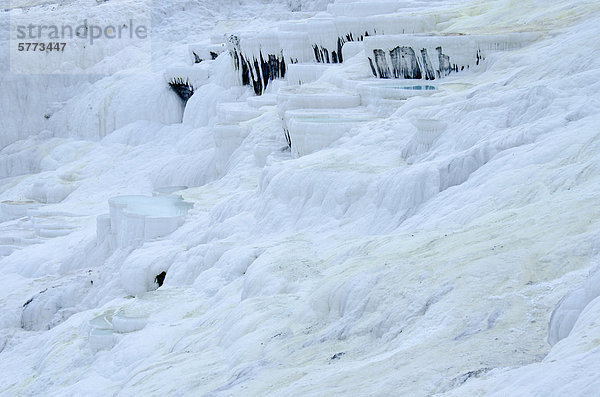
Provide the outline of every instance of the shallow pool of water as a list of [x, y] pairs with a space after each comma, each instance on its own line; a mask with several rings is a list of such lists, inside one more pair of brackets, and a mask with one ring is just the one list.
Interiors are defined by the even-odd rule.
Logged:
[[434, 90], [438, 89], [434, 86], [428, 85], [416, 85], [412, 86], [401, 86], [387, 87], [390, 88], [394, 89], [411, 90]]

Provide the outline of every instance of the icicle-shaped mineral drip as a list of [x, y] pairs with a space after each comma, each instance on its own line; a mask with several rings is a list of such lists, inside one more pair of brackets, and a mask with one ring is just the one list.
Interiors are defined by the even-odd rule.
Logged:
[[337, 62], [338, 58], [337, 52], [338, 50], [338, 42], [339, 34], [334, 21], [329, 19], [316, 19], [309, 22], [309, 39], [313, 49], [315, 57], [315, 61], [319, 63], [332, 63], [334, 56]]
[[431, 61], [428, 54], [427, 49], [423, 48], [420, 52], [421, 53], [423, 69], [423, 75], [426, 80], [434, 80], [435, 78], [435, 72]]
[[[280, 78], [284, 78], [286, 73], [286, 57], [280, 43], [279, 36], [279, 32], [271, 33], [255, 34], [248, 34], [235, 41], [231, 41], [230, 52], [239, 75], [241, 84], [252, 86], [256, 95], [261, 95], [267, 87], [270, 81]], [[288, 40], [290, 35], [284, 35]]]
[[386, 78], [386, 79], [391, 77], [390, 72], [386, 58], [386, 52], [380, 49], [374, 49], [373, 52], [378, 75], [381, 78]]
[[389, 52], [392, 60], [393, 74], [395, 78], [420, 79], [422, 75], [420, 66], [414, 50], [410, 47], [397, 47]]

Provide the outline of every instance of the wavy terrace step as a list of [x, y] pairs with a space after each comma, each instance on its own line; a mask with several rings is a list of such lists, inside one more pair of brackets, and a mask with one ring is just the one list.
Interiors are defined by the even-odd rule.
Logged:
[[215, 166], [219, 174], [223, 173], [227, 163], [234, 151], [238, 148], [249, 133], [249, 129], [245, 126], [238, 124], [216, 124], [213, 128], [213, 137], [216, 149], [215, 152]]
[[300, 110], [289, 111], [285, 113], [284, 122], [284, 129], [289, 137], [289, 141], [292, 153], [296, 157], [298, 157], [312, 153], [327, 147], [333, 142], [346, 134], [354, 127], [361, 123], [375, 120], [375, 116], [365, 111], [361, 108], [355, 109], [345, 109], [344, 111], [332, 110], [327, 110], [317, 111], [304, 109]]
[[250, 107], [247, 103], [241, 102], [223, 102], [218, 104], [217, 105], [216, 110], [219, 122], [222, 123], [237, 123], [250, 120], [260, 116], [263, 112], [254, 107]]
[[255, 96], [247, 98], [246, 103], [252, 108], [260, 109], [265, 106], [277, 106], [277, 96], [274, 94], [265, 94], [260, 96]]
[[10, 200], [0, 202], [0, 218], [7, 220], [18, 219], [27, 216], [27, 211], [38, 207], [43, 204], [33, 200], [14, 201]]
[[181, 185], [178, 185], [174, 186], [163, 186], [155, 188], [154, 187], [153, 196], [168, 196], [180, 191], [188, 189], [188, 186]]
[[186, 202], [179, 196], [153, 196], [131, 195], [127, 196], [120, 196], [109, 199], [110, 214], [97, 216], [97, 238], [99, 242], [104, 241], [108, 236], [111, 247], [140, 246], [145, 242], [171, 233], [183, 224], [186, 214], [193, 204]]
[[352, 108], [360, 106], [360, 96], [354, 92], [342, 90], [330, 84], [312, 84], [309, 85], [282, 87], [279, 91], [277, 96], [278, 100], [278, 109], [279, 113], [282, 117], [286, 111], [297, 109], [337, 109]]
[[366, 105], [377, 104], [381, 99], [388, 100], [405, 100], [412, 97], [419, 96], [427, 96], [439, 92], [438, 88], [434, 85], [430, 84], [411, 84], [404, 81], [399, 82], [395, 81], [380, 80], [382, 83], [374, 82], [370, 82], [362, 83], [357, 85], [357, 90], [361, 98], [361, 104]]
[[300, 85], [313, 82], [319, 79], [327, 69], [329, 67], [327, 65], [319, 64], [292, 64], [288, 66], [287, 77], [288, 84], [293, 85]]

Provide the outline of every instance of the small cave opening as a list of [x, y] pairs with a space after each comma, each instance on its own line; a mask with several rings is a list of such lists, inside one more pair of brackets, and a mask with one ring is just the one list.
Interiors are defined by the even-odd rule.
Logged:
[[194, 88], [192, 84], [187, 79], [179, 78], [172, 78], [168, 83], [169, 85], [179, 97], [183, 100], [184, 104], [186, 104], [188, 100], [194, 93]]
[[155, 277], [155, 283], [157, 283], [159, 288], [163, 285], [165, 277], [166, 277], [166, 273], [167, 272], [163, 271]]

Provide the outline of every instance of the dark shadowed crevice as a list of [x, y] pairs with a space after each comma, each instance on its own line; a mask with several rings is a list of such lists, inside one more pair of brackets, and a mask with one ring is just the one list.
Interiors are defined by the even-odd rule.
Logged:
[[166, 273], [167, 272], [163, 271], [155, 277], [155, 281], [158, 285], [158, 287], [161, 287], [163, 285], [165, 277], [166, 277]]
[[194, 89], [193, 85], [189, 83], [189, 81], [182, 78], [173, 78], [168, 83], [171, 88], [184, 102], [184, 105], [194, 93]]

